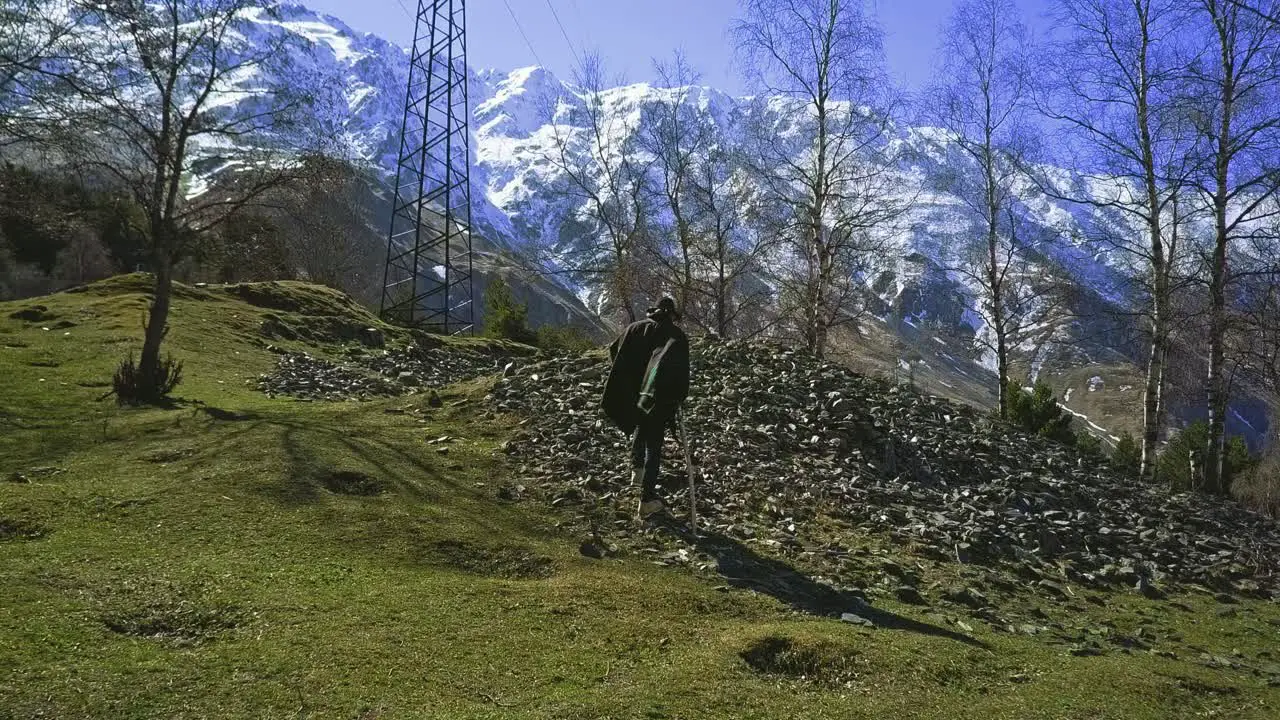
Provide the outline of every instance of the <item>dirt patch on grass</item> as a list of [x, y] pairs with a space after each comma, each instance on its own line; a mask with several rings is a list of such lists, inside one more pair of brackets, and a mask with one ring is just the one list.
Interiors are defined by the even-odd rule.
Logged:
[[386, 492], [388, 488], [383, 482], [367, 474], [357, 471], [342, 470], [323, 473], [319, 479], [321, 485], [326, 489], [336, 494], [369, 497], [380, 495]]
[[48, 527], [37, 521], [29, 518], [0, 516], [0, 542], [12, 541], [33, 540], [46, 536], [50, 531]]
[[126, 587], [117, 591], [118, 595], [105, 603], [100, 615], [101, 622], [108, 629], [118, 634], [155, 640], [177, 645], [191, 645], [207, 642], [245, 625], [252, 615], [243, 608], [222, 598], [211, 598], [198, 591], [185, 591], [168, 583], [159, 582]]
[[466, 541], [447, 540], [433, 543], [426, 548], [432, 562], [471, 574], [508, 579], [546, 579], [554, 573], [554, 564], [550, 558], [538, 555], [528, 548], [508, 544], [494, 545], [482, 545]]
[[15, 471], [5, 478], [9, 482], [20, 484], [25, 484], [30, 483], [37, 479], [51, 478], [62, 474], [66, 472], [65, 468], [54, 466], [36, 466], [20, 471]]
[[47, 306], [42, 305], [32, 305], [9, 314], [10, 319], [28, 322], [39, 322], [54, 319], [58, 316], [49, 313]]
[[868, 662], [858, 649], [835, 641], [819, 640], [804, 640], [778, 636], [768, 636], [757, 640], [740, 653], [741, 657], [754, 672], [768, 676], [831, 687], [846, 687], [853, 684], [866, 674]]

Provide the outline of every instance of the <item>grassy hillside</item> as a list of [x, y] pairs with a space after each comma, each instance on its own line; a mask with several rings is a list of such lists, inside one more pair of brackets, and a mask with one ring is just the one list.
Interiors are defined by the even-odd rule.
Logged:
[[187, 365], [174, 409], [122, 409], [103, 397], [115, 362], [139, 345], [146, 280], [127, 275], [75, 292], [0, 306], [0, 717], [203, 718], [597, 718], [1135, 718], [1214, 717], [1275, 718], [1280, 706], [1274, 673], [1280, 638], [1280, 609], [1252, 600], [1222, 608], [1202, 594], [1160, 602], [1122, 593], [1082, 605], [1079, 624], [1138, 633], [1152, 623], [1180, 636], [1179, 652], [1073, 653], [1031, 637], [972, 630], [970, 643], [918, 629], [946, 621], [913, 606], [876, 602], [884, 612], [922, 623], [872, 629], [794, 612], [772, 599], [635, 557], [592, 559], [578, 551], [582, 539], [559, 529], [557, 510], [498, 498], [507, 471], [497, 449], [520, 419], [492, 414], [484, 406], [485, 380], [447, 388], [437, 409], [422, 395], [366, 402], [311, 403], [265, 397], [255, 381], [276, 362], [268, 344], [339, 356], [363, 327], [379, 327], [392, 344], [408, 340], [332, 291], [299, 284], [178, 289], [167, 348]]

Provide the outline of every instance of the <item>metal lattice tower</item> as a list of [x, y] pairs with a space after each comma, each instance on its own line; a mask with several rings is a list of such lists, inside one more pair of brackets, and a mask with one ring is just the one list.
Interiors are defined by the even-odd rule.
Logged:
[[473, 325], [470, 170], [466, 63], [465, 0], [419, 0], [396, 173], [396, 183], [381, 306], [384, 321], [448, 334], [469, 332]]

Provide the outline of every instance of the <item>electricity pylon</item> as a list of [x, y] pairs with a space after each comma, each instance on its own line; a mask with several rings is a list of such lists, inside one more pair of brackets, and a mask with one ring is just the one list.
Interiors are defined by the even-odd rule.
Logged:
[[474, 318], [472, 272], [470, 170], [465, 20], [465, 0], [419, 0], [396, 170], [395, 188], [380, 313], [385, 321], [446, 334], [471, 332]]

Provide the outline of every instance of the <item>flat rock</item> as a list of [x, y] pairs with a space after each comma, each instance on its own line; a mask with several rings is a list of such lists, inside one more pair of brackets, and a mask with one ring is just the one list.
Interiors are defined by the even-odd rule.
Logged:
[[840, 618], [842, 622], [848, 623], [865, 627], [875, 627], [875, 622], [856, 614], [847, 612], [841, 614]]

